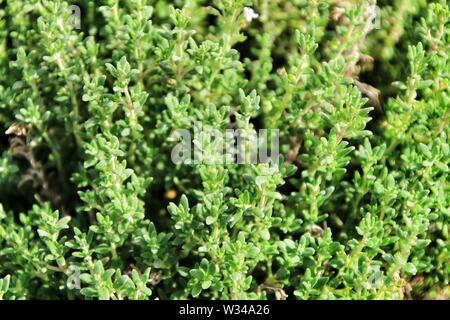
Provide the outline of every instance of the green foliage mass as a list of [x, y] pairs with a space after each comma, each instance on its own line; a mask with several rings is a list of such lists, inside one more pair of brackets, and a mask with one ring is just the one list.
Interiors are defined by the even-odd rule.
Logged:
[[[396, 299], [449, 298], [450, 250], [448, 233], [450, 216], [449, 174], [450, 96], [450, 10], [446, 1], [404, 0], [378, 1], [379, 29], [370, 25], [375, 1], [355, 0], [189, 0], [108, 0], [94, 1], [0, 0], [0, 299]], [[252, 129], [279, 129], [281, 155], [277, 163], [174, 164], [170, 153], [178, 141], [173, 134], [178, 128], [193, 131], [196, 121], [220, 130], [241, 129], [244, 134]], [[72, 28], [69, 4], [81, 7], [81, 29]], [[214, 153], [215, 148], [202, 139], [193, 143]]]

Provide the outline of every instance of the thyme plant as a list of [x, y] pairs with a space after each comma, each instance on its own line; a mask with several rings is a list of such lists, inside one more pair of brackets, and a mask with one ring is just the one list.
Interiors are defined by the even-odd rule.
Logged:
[[[445, 299], [450, 297], [449, 195], [450, 131], [450, 8], [445, 0], [378, 0], [218, 0], [214, 1], [118, 0], [84, 1], [0, 0], [0, 299]], [[207, 161], [231, 156], [218, 152], [217, 140], [194, 134], [198, 124], [223, 132], [239, 130], [243, 149], [255, 144], [251, 132], [261, 129], [278, 133], [279, 157], [268, 162], [252, 161]], [[194, 135], [190, 148], [203, 151], [201, 161], [172, 161], [173, 150], [180, 142], [179, 129]]]

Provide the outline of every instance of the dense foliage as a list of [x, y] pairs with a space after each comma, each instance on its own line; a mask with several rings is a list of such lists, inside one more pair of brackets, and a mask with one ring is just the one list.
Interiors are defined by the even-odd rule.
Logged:
[[[189, 298], [222, 299], [372, 299], [449, 298], [450, 251], [449, 238], [450, 203], [449, 166], [450, 9], [446, 1], [408, 0], [383, 1], [349, 0], [189, 0], [108, 0], [94, 1], [0, 0], [0, 299], [172, 299]], [[174, 133], [178, 128], [193, 131], [197, 122], [224, 131], [231, 128], [247, 133], [253, 128], [279, 129], [281, 155], [276, 163], [173, 163], [171, 153], [178, 140]], [[207, 158], [217, 156], [214, 143], [201, 137], [193, 143], [206, 152]], [[71, 4], [81, 8], [81, 29], [74, 28]]]

